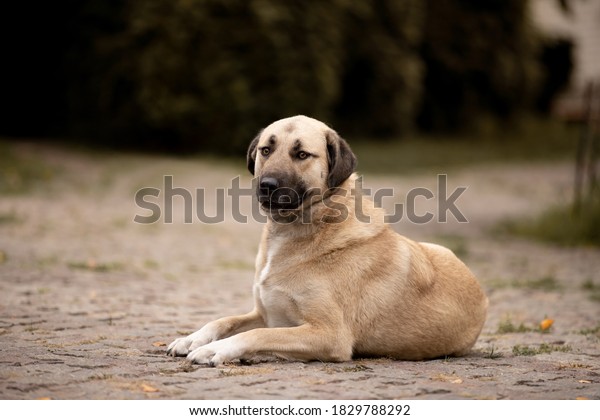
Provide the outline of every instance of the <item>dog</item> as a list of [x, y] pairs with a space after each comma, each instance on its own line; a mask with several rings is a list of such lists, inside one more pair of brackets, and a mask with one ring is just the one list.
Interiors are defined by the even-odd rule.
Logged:
[[[247, 314], [222, 318], [209, 323], [189, 336], [177, 339], [168, 346], [167, 353], [174, 356], [186, 356], [191, 362], [213, 366], [266, 354], [294, 360], [334, 362], [348, 361], [355, 357], [386, 357], [405, 360], [420, 360], [467, 354], [477, 340], [486, 318], [488, 300], [473, 274], [450, 250], [439, 245], [415, 242], [398, 234], [385, 224], [383, 210], [355, 190], [357, 159], [347, 142], [326, 124], [305, 116], [296, 116], [274, 122], [259, 133], [250, 144], [247, 154], [248, 169], [257, 178], [256, 193], [261, 209], [268, 217], [257, 254], [253, 289], [255, 308]], [[359, 221], [357, 208], [362, 212]]]

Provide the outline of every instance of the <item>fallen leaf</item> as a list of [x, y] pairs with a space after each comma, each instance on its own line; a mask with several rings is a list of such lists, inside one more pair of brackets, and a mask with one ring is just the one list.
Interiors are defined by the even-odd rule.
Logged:
[[51, 398], [49, 397], [39, 397], [41, 398], [36, 398], [36, 400], [51, 400]]
[[165, 342], [157, 341], [158, 342], [154, 342], [153, 341], [152, 346], [157, 347], [163, 347], [167, 345]]
[[576, 397], [575, 400], [589, 400], [589, 398], [583, 397]]
[[552, 319], [544, 319], [540, 324], [540, 329], [543, 331], [545, 331], [549, 329], [553, 324], [554, 320]]
[[577, 382], [587, 384], [592, 383], [590, 380], [580, 380]]
[[157, 392], [160, 391], [156, 388], [149, 385], [143, 383], [141, 386], [143, 392], [150, 393]]

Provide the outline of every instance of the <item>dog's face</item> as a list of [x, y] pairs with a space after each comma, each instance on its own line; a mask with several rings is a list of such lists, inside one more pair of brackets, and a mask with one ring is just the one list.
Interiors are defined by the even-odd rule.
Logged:
[[354, 172], [356, 165], [356, 158], [347, 143], [334, 131], [322, 122], [303, 116], [297, 116], [277, 121], [262, 130], [250, 144], [247, 155], [248, 170], [258, 177], [256, 191], [259, 202], [264, 210], [271, 212], [297, 209], [311, 197], [324, 195], [326, 191], [337, 187]]

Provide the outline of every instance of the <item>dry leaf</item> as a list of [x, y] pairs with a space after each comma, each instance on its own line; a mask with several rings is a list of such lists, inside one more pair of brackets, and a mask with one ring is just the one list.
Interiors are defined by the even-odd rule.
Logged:
[[589, 400], [589, 398], [585, 397], [576, 397], [575, 400]]
[[152, 346], [157, 347], [163, 347], [167, 345], [165, 342], [157, 341], [158, 342], [154, 342], [153, 341]]
[[543, 331], [545, 331], [549, 329], [553, 324], [554, 320], [552, 319], [544, 319], [540, 324], [540, 329]]
[[587, 384], [593, 383], [589, 380], [580, 380], [577, 382]]
[[36, 398], [36, 400], [51, 400], [51, 398], [49, 397], [39, 397], [41, 398]]
[[143, 383], [141, 386], [143, 392], [150, 393], [157, 392], [160, 391], [156, 388], [149, 385]]

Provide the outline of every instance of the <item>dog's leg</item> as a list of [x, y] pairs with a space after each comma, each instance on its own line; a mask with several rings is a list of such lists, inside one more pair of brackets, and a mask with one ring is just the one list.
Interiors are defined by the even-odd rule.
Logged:
[[203, 345], [246, 331], [256, 328], [265, 327], [264, 321], [256, 310], [244, 315], [225, 317], [208, 323], [199, 330], [187, 336], [176, 339], [167, 347], [167, 354], [174, 356], [183, 356]]
[[346, 335], [339, 331], [320, 329], [309, 324], [305, 324], [297, 327], [283, 328], [259, 328], [207, 344], [189, 353], [187, 358], [195, 363], [217, 366], [235, 359], [248, 358], [255, 354], [275, 354], [287, 358], [305, 360], [338, 361], [346, 361], [352, 359], [352, 340]]

